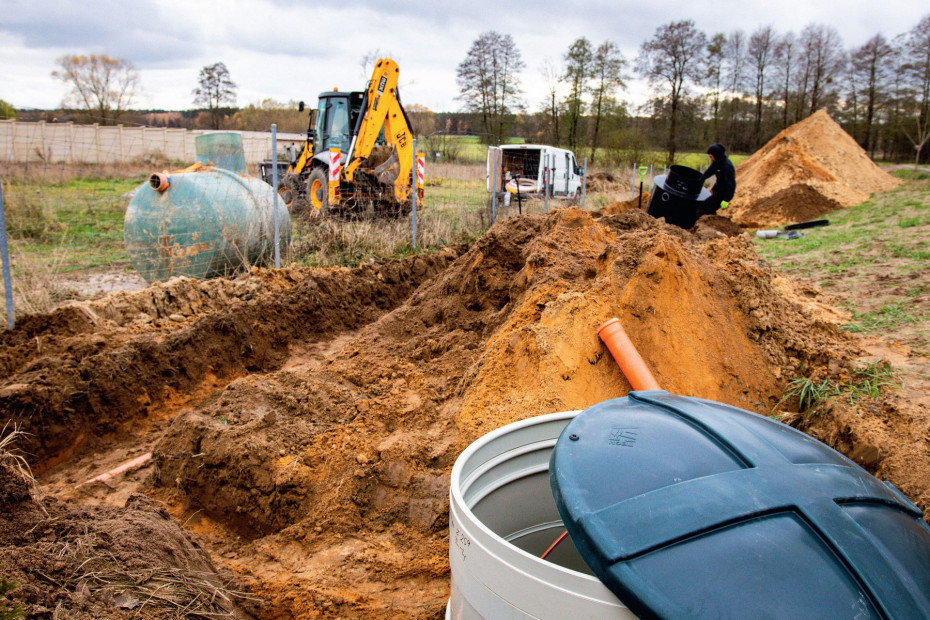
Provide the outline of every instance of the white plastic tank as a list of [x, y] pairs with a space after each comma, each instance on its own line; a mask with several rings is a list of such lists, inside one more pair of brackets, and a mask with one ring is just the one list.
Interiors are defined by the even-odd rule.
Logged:
[[544, 560], [539, 558], [565, 530], [550, 490], [548, 471], [551, 452], [561, 431], [580, 412], [572, 411], [535, 417], [500, 428], [478, 439], [457, 458], [452, 471], [450, 497], [450, 542], [451, 594], [445, 618], [455, 620], [500, 619], [569, 619], [616, 620], [636, 617], [589, 571], [568, 536]]

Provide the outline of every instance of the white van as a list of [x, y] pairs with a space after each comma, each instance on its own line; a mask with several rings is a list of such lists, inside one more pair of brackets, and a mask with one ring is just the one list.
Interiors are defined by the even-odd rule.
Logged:
[[[579, 166], [572, 151], [544, 145], [519, 144], [488, 148], [486, 191], [506, 192], [505, 196], [519, 192], [523, 194], [543, 194], [545, 189], [545, 181], [548, 176], [549, 182], [549, 195], [559, 197], [575, 197], [580, 195], [582, 182], [583, 168]], [[496, 177], [496, 189], [492, 186]]]

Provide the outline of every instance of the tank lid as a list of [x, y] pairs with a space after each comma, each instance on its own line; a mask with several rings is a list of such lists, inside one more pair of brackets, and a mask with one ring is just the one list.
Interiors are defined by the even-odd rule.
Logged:
[[762, 416], [718, 403], [651, 390], [600, 403], [579, 414], [563, 431], [550, 458], [550, 483], [559, 511], [573, 541], [592, 570], [633, 612], [642, 617], [689, 618], [751, 617], [844, 618], [930, 617], [930, 532], [920, 510], [890, 484], [882, 482], [831, 448], [788, 426]]

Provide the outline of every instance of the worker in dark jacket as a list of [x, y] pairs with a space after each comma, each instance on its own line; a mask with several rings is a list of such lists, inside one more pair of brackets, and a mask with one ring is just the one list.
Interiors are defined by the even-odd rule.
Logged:
[[698, 218], [702, 215], [715, 214], [721, 206], [721, 202], [729, 202], [733, 197], [736, 189], [735, 168], [727, 156], [725, 147], [720, 143], [710, 145], [707, 150], [711, 163], [700, 179], [702, 183], [711, 176], [716, 176], [715, 185], [710, 189], [712, 195], [699, 204], [697, 210]]

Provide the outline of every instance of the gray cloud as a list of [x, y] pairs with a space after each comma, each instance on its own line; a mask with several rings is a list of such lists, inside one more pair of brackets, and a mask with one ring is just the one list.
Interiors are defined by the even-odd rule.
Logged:
[[[776, 6], [765, 0], [652, 0], [646, 4], [612, 0], [591, 0], [581, 3], [547, 0], [507, 4], [496, 0], [473, 0], [467, 3], [367, 0], [336, 4], [290, 0], [226, 0], [219, 2], [180, 0], [82, 0], [0, 0], [0, 38], [4, 43], [0, 89], [6, 97], [27, 106], [41, 89], [62, 87], [47, 77], [57, 56], [66, 53], [106, 53], [131, 60], [140, 71], [149, 106], [188, 107], [199, 67], [217, 61], [225, 62], [239, 88], [241, 105], [263, 98], [313, 100], [318, 92], [337, 86], [346, 89], [363, 88], [364, 77], [358, 63], [365, 53], [378, 49], [390, 54], [401, 64], [404, 100], [441, 109], [457, 108], [455, 71], [473, 41], [488, 29], [512, 35], [527, 65], [521, 79], [530, 110], [545, 90], [540, 68], [546, 58], [557, 65], [574, 39], [584, 35], [595, 44], [611, 39], [632, 62], [642, 42], [650, 38], [658, 27], [674, 20], [692, 18], [707, 35], [739, 29], [748, 32], [770, 23], [780, 32], [799, 31], [810, 22], [828, 23], [838, 28], [846, 47], [858, 46], [878, 31], [889, 38], [912, 27], [927, 12], [911, 0], [884, 0], [881, 4], [835, 0], [781, 0]], [[630, 93], [637, 92], [634, 78]]]
[[138, 67], [150, 67], [169, 64], [201, 54], [205, 46], [192, 24], [176, 20], [154, 1], [118, 2], [91, 1], [79, 3], [66, 2], [56, 3], [53, 7], [41, 2], [16, 2], [4, 11], [4, 19], [0, 26], [0, 31], [19, 37], [27, 48], [56, 48], [71, 53], [105, 53], [130, 60]]

